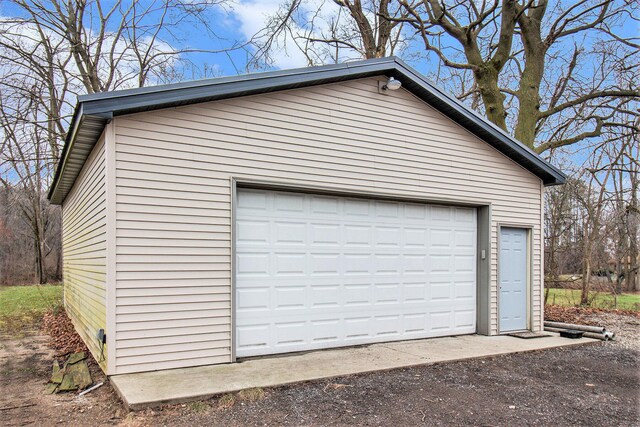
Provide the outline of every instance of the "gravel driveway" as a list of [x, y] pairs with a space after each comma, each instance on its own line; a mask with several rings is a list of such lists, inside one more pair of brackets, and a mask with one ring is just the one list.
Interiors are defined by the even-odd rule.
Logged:
[[640, 365], [639, 318], [626, 316], [599, 314], [593, 320], [618, 332], [618, 341], [435, 365], [354, 376], [271, 389], [241, 396], [236, 395], [200, 402], [128, 414], [108, 385], [80, 399], [71, 395], [42, 396], [42, 389], [50, 372], [51, 360], [37, 340], [31, 339], [22, 344], [25, 351], [12, 351], [0, 358], [0, 406], [3, 425], [53, 425], [193, 426], [200, 425], [248, 426], [276, 425], [305, 426], [359, 425], [382, 426], [426, 425], [431, 426], [481, 425], [486, 426], [640, 426]]
[[287, 425], [295, 426], [350, 425], [390, 426], [417, 425], [440, 426], [462, 425], [513, 426], [529, 425], [548, 426], [640, 426], [640, 323], [638, 318], [605, 313], [594, 315], [593, 323], [604, 325], [617, 332], [618, 341], [490, 358], [361, 375], [267, 390], [264, 399], [252, 402], [237, 402], [231, 409], [220, 409], [220, 401], [213, 400], [197, 405], [186, 405], [141, 413], [137, 419], [155, 425], [215, 425], [238, 426]]

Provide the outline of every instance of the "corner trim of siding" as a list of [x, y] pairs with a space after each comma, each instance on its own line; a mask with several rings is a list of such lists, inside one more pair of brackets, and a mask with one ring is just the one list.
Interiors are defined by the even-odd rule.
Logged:
[[235, 241], [236, 237], [235, 226], [237, 201], [237, 185], [236, 178], [232, 177], [230, 178], [231, 194], [231, 231], [230, 235], [231, 253], [230, 267], [231, 271], [231, 288], [230, 293], [231, 315], [230, 323], [231, 331], [231, 349], [230, 347], [231, 362], [236, 362], [236, 344], [237, 340], [236, 327], [236, 303], [235, 299], [236, 285], [236, 248]]
[[545, 259], [544, 248], [545, 250], [545, 244], [544, 240], [545, 236], [545, 186], [541, 181], [540, 186], [540, 221], [539, 242], [540, 248], [539, 253], [540, 258], [539, 265], [540, 270], [538, 273], [538, 282], [533, 285], [540, 288], [539, 296], [540, 300], [539, 302], [540, 312], [538, 313], [539, 325], [534, 332], [541, 332], [544, 328], [545, 296], [545, 286], [544, 282], [545, 272], [545, 267], [544, 263]]
[[116, 137], [115, 128], [116, 124], [114, 119], [105, 127], [105, 164], [106, 194], [106, 315], [107, 357], [107, 375], [112, 375], [116, 373], [116, 268], [116, 165]]

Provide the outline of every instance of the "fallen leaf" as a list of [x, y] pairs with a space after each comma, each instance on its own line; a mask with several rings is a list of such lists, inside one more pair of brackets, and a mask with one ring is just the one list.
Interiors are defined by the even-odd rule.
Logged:
[[73, 325], [63, 309], [58, 312], [50, 311], [43, 316], [42, 327], [43, 332], [51, 337], [50, 345], [56, 352], [56, 356], [62, 356], [70, 353], [85, 352], [88, 354], [88, 350], [85, 344], [75, 330]]

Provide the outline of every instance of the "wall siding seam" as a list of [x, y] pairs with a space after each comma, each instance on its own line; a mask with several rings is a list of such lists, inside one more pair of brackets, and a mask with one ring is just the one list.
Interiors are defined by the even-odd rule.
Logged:
[[117, 285], [117, 265], [116, 254], [117, 250], [116, 241], [116, 214], [117, 210], [116, 199], [117, 195], [116, 178], [116, 171], [117, 165], [115, 157], [116, 147], [116, 141], [115, 134], [118, 119], [116, 118], [109, 123], [105, 129], [105, 156], [106, 178], [106, 244], [107, 248], [106, 252], [107, 262], [106, 281], [107, 287], [106, 310], [107, 348], [107, 374], [112, 375], [117, 373], [117, 359], [116, 348], [117, 338], [116, 317], [117, 301], [116, 297]]

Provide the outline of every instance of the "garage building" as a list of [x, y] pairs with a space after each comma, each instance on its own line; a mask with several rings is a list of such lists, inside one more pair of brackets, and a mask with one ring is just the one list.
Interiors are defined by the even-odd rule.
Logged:
[[461, 104], [395, 57], [342, 64], [199, 81], [83, 96], [79, 98], [62, 157], [48, 198], [63, 208], [64, 304], [74, 325], [107, 375], [232, 362], [240, 358], [390, 341], [467, 334], [496, 335], [526, 330], [541, 331], [543, 320], [543, 196], [545, 186], [563, 184], [565, 176], [526, 147]]

